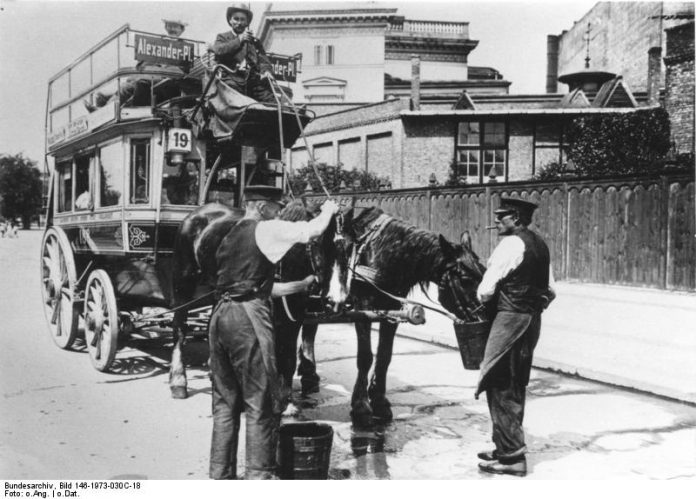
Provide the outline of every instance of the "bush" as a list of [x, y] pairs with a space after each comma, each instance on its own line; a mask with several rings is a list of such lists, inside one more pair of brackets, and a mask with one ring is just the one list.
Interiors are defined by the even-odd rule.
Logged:
[[665, 157], [670, 147], [670, 129], [668, 112], [661, 108], [622, 114], [592, 115], [574, 119], [566, 131], [567, 151], [569, 159], [575, 163], [578, 176], [601, 176], [621, 174], [633, 174], [650, 173], [662, 169]]
[[[352, 189], [364, 191], [376, 191], [381, 188], [391, 188], [391, 183], [388, 177], [379, 177], [371, 173], [361, 170], [354, 169], [350, 170], [342, 169], [342, 164], [340, 163], [336, 166], [332, 166], [325, 163], [316, 163], [315, 165], [327, 189], [331, 193], [335, 193], [341, 191], [341, 184], [344, 183], [346, 189]], [[309, 184], [313, 191], [319, 193], [323, 192], [318, 178], [310, 163], [294, 170], [289, 179], [292, 190], [296, 195], [304, 192]]]
[[558, 162], [551, 162], [541, 167], [535, 174], [533, 178], [535, 180], [545, 181], [550, 180], [555, 180], [563, 178], [570, 178], [576, 176], [576, 171], [568, 171], [565, 166]]

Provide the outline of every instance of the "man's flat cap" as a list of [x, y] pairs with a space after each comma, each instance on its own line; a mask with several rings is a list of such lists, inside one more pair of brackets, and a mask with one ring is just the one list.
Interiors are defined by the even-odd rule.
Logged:
[[283, 200], [283, 190], [277, 187], [265, 185], [250, 185], [245, 188], [244, 192], [245, 200], [250, 201], [272, 201], [282, 206], [286, 205]]
[[515, 212], [521, 217], [525, 215], [529, 218], [531, 218], [531, 216], [538, 206], [536, 203], [531, 202], [516, 198], [501, 197], [499, 207], [493, 212], [497, 215], [503, 215]]

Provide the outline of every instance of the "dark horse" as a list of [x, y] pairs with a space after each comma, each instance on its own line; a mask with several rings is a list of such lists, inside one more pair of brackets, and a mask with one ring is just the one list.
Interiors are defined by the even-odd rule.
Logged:
[[[400, 303], [377, 289], [378, 288], [403, 299], [415, 285], [425, 286], [430, 281], [439, 286], [439, 300], [444, 308], [463, 320], [477, 320], [483, 317], [476, 295], [476, 289], [482, 278], [485, 269], [472, 249], [468, 233], [463, 234], [461, 244], [453, 244], [440, 235], [414, 227], [387, 215], [377, 207], [353, 209], [344, 216], [344, 232], [354, 244], [350, 267], [355, 270], [350, 287], [350, 301], [357, 310], [400, 308]], [[358, 344], [357, 361], [358, 373], [351, 400], [351, 418], [356, 426], [369, 427], [375, 420], [387, 422], [393, 418], [390, 404], [386, 397], [386, 376], [391, 359], [397, 323], [382, 321], [379, 328], [379, 339], [374, 371], [368, 386], [368, 376], [373, 360], [370, 336], [371, 322], [355, 322]]]
[[[173, 398], [187, 398], [187, 383], [185, 367], [182, 356], [187, 332], [187, 309], [214, 304], [213, 294], [217, 271], [216, 252], [222, 240], [229, 231], [244, 215], [244, 211], [218, 203], [211, 203], [198, 208], [186, 217], [178, 229], [175, 241], [172, 271], [172, 309], [192, 302], [195, 297], [201, 297], [191, 306], [175, 311], [173, 323], [174, 341], [170, 371], [169, 383]], [[311, 274], [316, 275], [321, 296], [331, 295], [333, 299], [339, 302], [345, 299], [345, 279], [331, 282], [331, 276], [346, 272], [346, 259], [340, 257], [343, 244], [337, 244], [336, 223], [335, 217], [325, 232], [306, 245], [296, 244], [277, 265], [283, 281], [301, 280]], [[293, 221], [311, 219], [310, 215], [301, 202], [297, 201], [288, 205], [280, 214], [280, 218]], [[292, 295], [287, 298], [293, 301], [293, 309], [297, 310], [297, 297]], [[277, 327], [283, 323], [282, 317], [274, 313]], [[275, 299], [274, 310], [283, 305], [280, 299]], [[294, 342], [298, 338], [295, 331]]]

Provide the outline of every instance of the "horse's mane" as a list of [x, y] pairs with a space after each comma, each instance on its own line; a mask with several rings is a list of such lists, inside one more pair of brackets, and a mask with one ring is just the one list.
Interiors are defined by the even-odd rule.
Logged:
[[[437, 233], [419, 228], [393, 217], [370, 243], [371, 256], [369, 264], [377, 271], [376, 279], [379, 286], [394, 293], [404, 295], [414, 286], [418, 284], [423, 286], [439, 277], [442, 272], [444, 260]], [[377, 207], [369, 207], [354, 218], [351, 224], [355, 236], [359, 238], [368, 231], [369, 225], [385, 212]]]
[[291, 202], [280, 212], [279, 217], [282, 220], [295, 222], [298, 221], [309, 220], [311, 216], [308, 210], [301, 201], [295, 200]]

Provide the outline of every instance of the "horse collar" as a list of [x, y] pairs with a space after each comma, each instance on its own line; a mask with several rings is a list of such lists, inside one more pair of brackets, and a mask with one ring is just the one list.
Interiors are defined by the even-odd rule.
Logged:
[[377, 237], [393, 218], [389, 215], [383, 213], [369, 224], [366, 231], [358, 240], [353, 249], [349, 263], [348, 288], [354, 278], [354, 271], [357, 267], [361, 267], [363, 273], [367, 273], [372, 277], [376, 274], [374, 270], [367, 266], [359, 265], [361, 258], [369, 244]]

